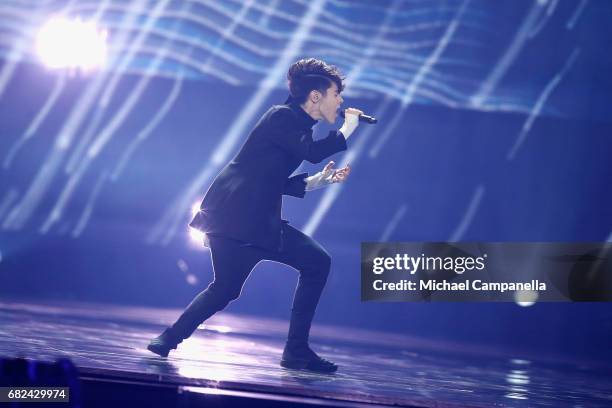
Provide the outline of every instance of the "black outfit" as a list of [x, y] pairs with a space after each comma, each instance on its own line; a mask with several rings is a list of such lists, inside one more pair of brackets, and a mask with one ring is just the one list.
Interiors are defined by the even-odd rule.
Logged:
[[214, 281], [193, 300], [174, 325], [164, 333], [166, 342], [174, 346], [191, 335], [198, 325], [238, 297], [244, 282], [255, 265], [262, 260], [278, 261], [299, 270], [300, 275], [294, 298], [288, 340], [294, 350], [303, 349], [302, 355], [312, 353], [307, 346], [310, 325], [330, 268], [331, 257], [316, 241], [289, 225], [287, 221], [281, 219], [282, 195], [305, 196], [306, 173], [289, 177], [304, 160], [317, 164], [330, 155], [346, 149], [346, 140], [340, 132], [331, 131], [326, 138], [314, 142], [311, 128], [316, 122], [296, 102], [272, 107], [263, 115], [234, 159], [224, 167], [207, 192], [199, 210], [189, 225], [206, 233], [209, 239], [214, 270]]
[[208, 190], [201, 205], [201, 209], [189, 225], [210, 235], [220, 235], [251, 243], [256, 246], [274, 251], [281, 250], [282, 224], [288, 222], [281, 219], [282, 194], [303, 198], [305, 191], [307, 173], [289, 177], [304, 160], [317, 164], [330, 155], [346, 149], [345, 137], [339, 132], [331, 131], [325, 139], [313, 141], [311, 128], [316, 122], [296, 102], [291, 104], [274, 106], [263, 115], [234, 159], [222, 170]]

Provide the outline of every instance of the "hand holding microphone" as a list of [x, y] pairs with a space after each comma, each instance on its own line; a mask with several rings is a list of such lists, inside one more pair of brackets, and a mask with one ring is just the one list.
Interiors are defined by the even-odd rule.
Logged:
[[[358, 111], [360, 112], [358, 116], [359, 118], [359, 122], [362, 122], [370, 124], [375, 124], [379, 121], [376, 118], [365, 114], [361, 111], [357, 109], [353, 108], [348, 108], [352, 110]], [[345, 113], [343, 110], [341, 113], [341, 117], [345, 117]]]
[[349, 108], [341, 112], [341, 114], [344, 118], [344, 122], [342, 126], [339, 130], [344, 136], [346, 140], [353, 132], [359, 124], [359, 115], [363, 114], [363, 112], [355, 108]]
[[349, 108], [341, 112], [341, 116], [345, 118], [344, 123], [340, 130], [347, 140], [350, 135], [356, 128], [358, 126], [359, 122], [363, 122], [371, 124], [377, 124], [377, 119], [373, 117], [364, 114], [361, 110], [354, 108]]

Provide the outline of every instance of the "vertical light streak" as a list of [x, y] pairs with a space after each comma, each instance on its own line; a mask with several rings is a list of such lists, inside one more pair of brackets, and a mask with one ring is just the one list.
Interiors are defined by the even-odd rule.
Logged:
[[529, 34], [533, 27], [537, 22], [544, 9], [544, 3], [535, 1], [516, 33], [511, 43], [486, 79], [482, 83], [478, 91], [471, 99], [470, 104], [479, 109], [483, 108], [486, 104], [487, 100], [516, 58], [529, 38]]
[[545, 27], [555, 10], [559, 0], [551, 0], [550, 4], [549, 4], [544, 17], [539, 21], [537, 25], [534, 26], [529, 34], [529, 39], [533, 38], [538, 35], [541, 30]]
[[105, 109], [112, 97], [119, 82], [122, 78], [124, 72], [131, 63], [139, 50], [142, 46], [149, 33], [165, 8], [168, 4], [170, 0], [157, 1], [155, 7], [146, 13], [147, 17], [145, 22], [137, 37], [130, 45], [126, 53], [121, 59], [116, 69], [114, 74], [109, 81], [100, 100], [100, 106]]
[[451, 235], [449, 239], [450, 242], [456, 242], [460, 241], [465, 234], [472, 222], [475, 216], [483, 196], [485, 192], [484, 186], [478, 185], [462, 218], [460, 222], [455, 230]]
[[147, 139], [151, 133], [166, 116], [174, 104], [181, 92], [183, 81], [183, 76], [182, 72], [179, 72], [172, 89], [164, 102], [151, 121], [137, 134], [136, 138], [131, 141], [121, 156], [115, 168], [110, 177], [113, 182], [117, 181], [121, 174], [124, 170], [133, 154], [142, 142]]
[[1, 221], [7, 211], [15, 200], [16, 200], [18, 196], [18, 192], [15, 188], [11, 188], [5, 195], [1, 203], [0, 204], [0, 219]]
[[434, 50], [424, 62], [419, 69], [406, 88], [401, 100], [401, 106], [389, 125], [385, 129], [382, 135], [378, 137], [376, 142], [369, 153], [369, 158], [375, 158], [392, 134], [402, 118], [405, 110], [411, 104], [418, 89], [421, 84], [426, 78], [429, 72], [438, 60], [447, 47], [459, 26], [460, 18], [462, 17], [469, 0], [465, 0], [462, 4], [453, 19], [449, 24]]
[[3, 167], [6, 169], [10, 167], [14, 158], [25, 143], [32, 138], [56, 102], [64, 88], [66, 80], [66, 75], [60, 74], [59, 78], [56, 81], [53, 90], [36, 116], [22, 135], [11, 147], [8, 152], [3, 163]]
[[[142, 47], [154, 24], [156, 22], [167, 5], [169, 0], [157, 2], [155, 7], [147, 17], [143, 27], [139, 32], [137, 37], [130, 45], [126, 53], [121, 59], [115, 71], [112, 75], [96, 108], [93, 119], [91, 120], [87, 129], [80, 141], [77, 147], [73, 152], [66, 167], [66, 172], [70, 174], [75, 170], [80, 160], [87, 160], [87, 155], [83, 158], [83, 152], [88, 146], [105, 114], [109, 102], [115, 92], [116, 87], [130, 63], [132, 62], [138, 50]], [[161, 47], [156, 53], [154, 62], [147, 67], [145, 73], [128, 98], [132, 102], [132, 106], [138, 101], [140, 94], [145, 90], [149, 79], [148, 77], [153, 74], [161, 62], [160, 60], [167, 52], [166, 48]], [[131, 109], [125, 109], [126, 104], [124, 103], [118, 114], [113, 115], [111, 122], [116, 130], [126, 118]], [[114, 131], [107, 135], [110, 140]], [[117, 121], [117, 116], [121, 116], [121, 120]], [[147, 82], [143, 87], [142, 81]], [[108, 125], [102, 132], [108, 129]], [[99, 136], [96, 140], [100, 140]]]
[[580, 52], [580, 48], [575, 48], [561, 70], [552, 79], [547, 85], [539, 96], [535, 104], [523, 125], [523, 126], [514, 144], [508, 153], [506, 158], [509, 161], [513, 160], [518, 150], [522, 145], [526, 139], [529, 132], [534, 122], [542, 110], [544, 105], [552, 92], [560, 82], [565, 74], [573, 64], [577, 58]]
[[571, 30], [573, 29], [579, 18], [581, 16], [584, 9], [587, 4], [588, 0], [581, 0], [580, 4], [579, 4], [566, 24], [566, 29]]
[[402, 220], [407, 210], [407, 204], [404, 203], [398, 208], [391, 219], [385, 227], [382, 234], [378, 240], [380, 242], [386, 242], [397, 228], [397, 227]]
[[269, 23], [270, 14], [270, 10], [273, 10], [278, 8], [280, 1], [281, 0], [270, 0], [270, 1], [267, 8], [266, 9], [266, 13], [263, 13], [259, 20], [259, 25], [267, 27]]
[[85, 207], [77, 224], [71, 233], [72, 238], [78, 238], [82, 234], [88, 223], [90, 219], [93, 212], [96, 200], [101, 191], [104, 184], [108, 176], [108, 171], [103, 171], [98, 177], [98, 179], [93, 189], [90, 194]]
[[83, 153], [91, 142], [107, 110], [100, 108], [99, 104], [94, 110], [93, 114], [88, 121], [87, 126], [81, 133], [77, 142], [77, 144], [70, 155], [65, 166], [65, 170], [66, 174], [72, 174], [79, 163], [83, 156]]

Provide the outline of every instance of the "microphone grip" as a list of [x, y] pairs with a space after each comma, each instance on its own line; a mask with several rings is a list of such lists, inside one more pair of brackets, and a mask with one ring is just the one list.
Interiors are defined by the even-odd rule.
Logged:
[[[364, 114], [360, 114], [359, 117], [359, 121], [365, 123], [371, 124], [375, 124], [379, 121], [375, 118]], [[343, 109], [340, 113], [341, 117], [345, 118], [345, 113]]]

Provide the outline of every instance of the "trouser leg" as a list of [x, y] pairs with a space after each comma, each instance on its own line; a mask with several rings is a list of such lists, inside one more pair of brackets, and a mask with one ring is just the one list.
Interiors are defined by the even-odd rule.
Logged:
[[168, 330], [168, 336], [178, 343], [187, 338], [194, 332], [199, 325], [217, 312], [223, 309], [232, 301], [239, 297], [244, 283], [253, 268], [261, 258], [256, 250], [242, 242], [222, 237], [210, 237], [211, 251], [214, 273], [214, 281], [203, 291], [196, 296], [177, 320]]
[[298, 343], [307, 344], [311, 325], [322, 292], [330, 270], [331, 260], [330, 256], [316, 241], [289, 225], [283, 225], [283, 249], [277, 260], [295, 268], [299, 273], [299, 280], [294, 294], [288, 338], [289, 343]]
[[216, 291], [211, 283], [206, 289], [198, 294], [187, 307], [181, 315], [168, 331], [170, 336], [178, 343], [192, 335], [199, 325], [217, 312], [224, 309], [231, 300], [236, 298], [220, 291]]

